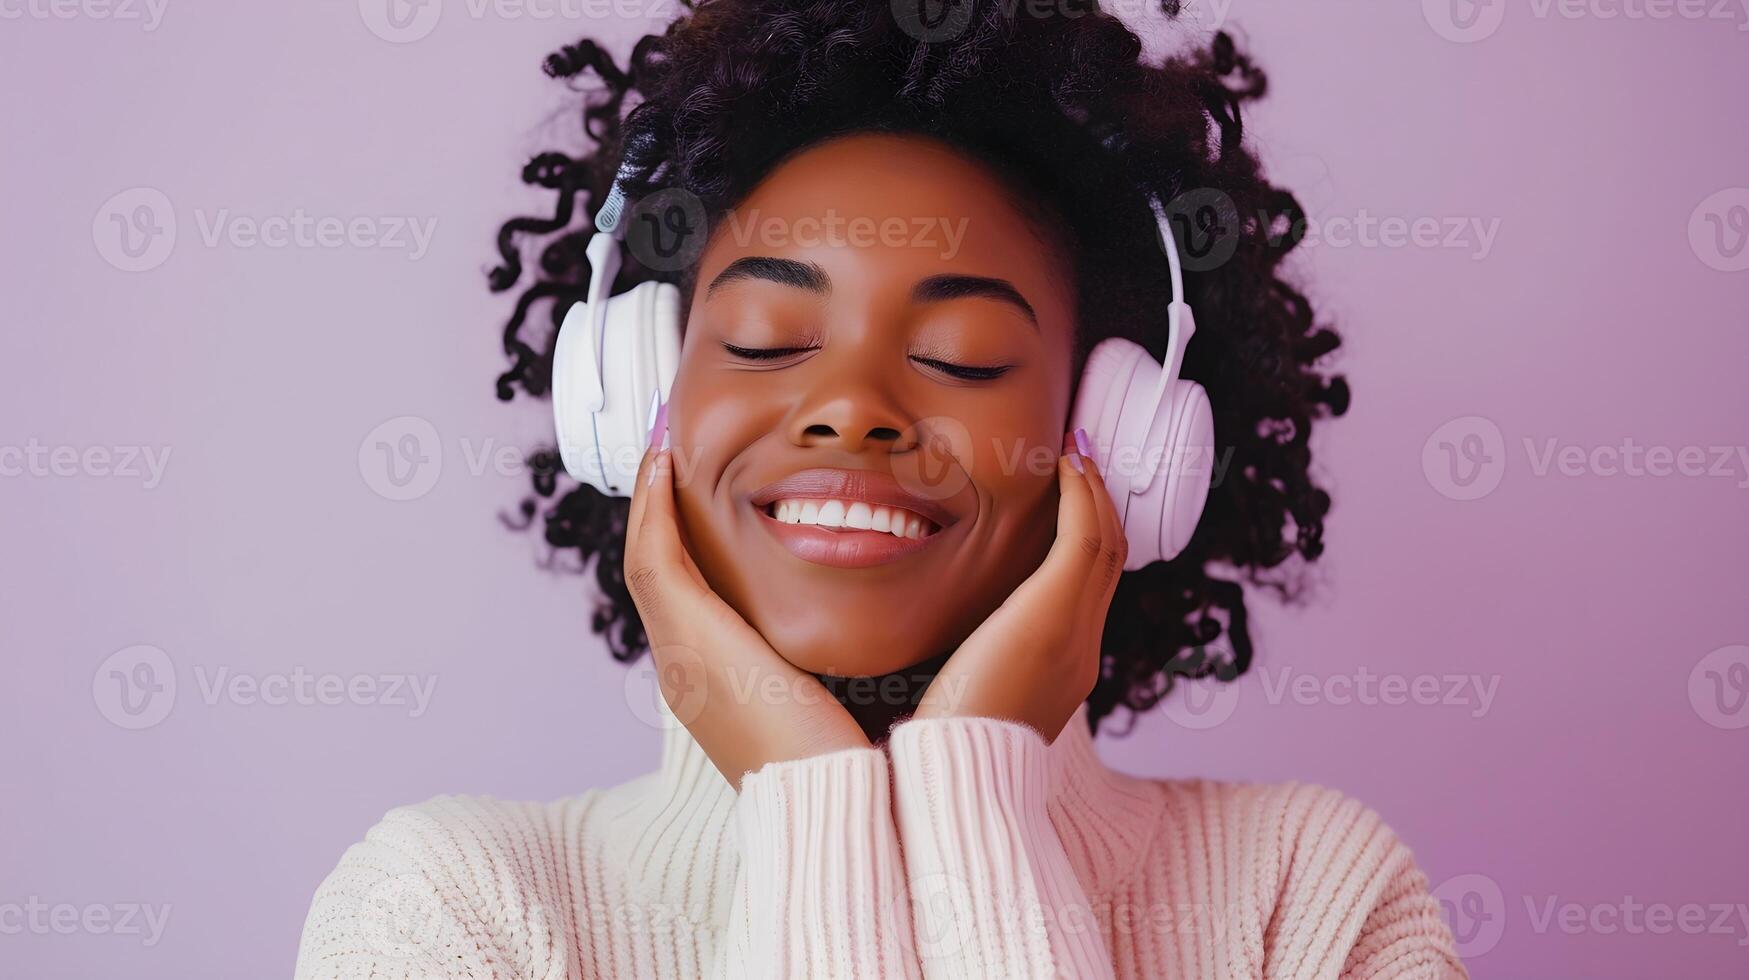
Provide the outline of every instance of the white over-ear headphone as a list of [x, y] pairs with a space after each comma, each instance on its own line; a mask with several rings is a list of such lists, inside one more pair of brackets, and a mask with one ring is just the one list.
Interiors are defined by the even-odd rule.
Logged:
[[1071, 422], [1087, 431], [1102, 476], [1122, 518], [1129, 547], [1124, 570], [1136, 570], [1154, 561], [1174, 559], [1188, 543], [1202, 513], [1212, 482], [1215, 442], [1211, 404], [1202, 385], [1179, 378], [1185, 350], [1196, 329], [1193, 311], [1186, 301], [1179, 253], [1170, 221], [1156, 195], [1148, 195], [1169, 265], [1172, 299], [1168, 306], [1168, 337], [1164, 363], [1156, 362], [1144, 347], [1123, 337], [1107, 337], [1093, 348], [1084, 367]]
[[[1212, 410], [1203, 386], [1179, 378], [1185, 348], [1195, 331], [1194, 315], [1186, 302], [1176, 238], [1157, 196], [1149, 195], [1172, 278], [1166, 356], [1162, 365], [1137, 343], [1117, 336], [1104, 339], [1088, 355], [1072, 414], [1072, 426], [1086, 429], [1101, 473], [1121, 517], [1129, 544], [1126, 571], [1178, 556], [1194, 532], [1211, 486], [1214, 454]], [[657, 407], [669, 400], [681, 348], [680, 297], [675, 285], [647, 280], [619, 297], [607, 295], [620, 269], [625, 197], [618, 178], [594, 223], [597, 230], [586, 249], [591, 271], [585, 300], [574, 303], [564, 318], [555, 344], [552, 397], [560, 454], [569, 475], [607, 495], [629, 497]]]
[[621, 266], [620, 240], [624, 238], [623, 208], [626, 202], [620, 183], [627, 173], [624, 165], [594, 223], [597, 230], [585, 250], [591, 273], [585, 300], [574, 303], [563, 319], [554, 345], [552, 399], [560, 456], [568, 474], [610, 496], [628, 497], [658, 407], [669, 399], [681, 348], [680, 295], [676, 285], [646, 280], [621, 296], [608, 296]]

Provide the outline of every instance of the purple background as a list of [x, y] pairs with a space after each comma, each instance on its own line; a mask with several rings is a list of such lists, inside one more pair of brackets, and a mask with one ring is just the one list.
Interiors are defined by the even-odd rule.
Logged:
[[[510, 305], [483, 285], [498, 220], [549, 203], [516, 181], [525, 156], [574, 134], [565, 93], [537, 70], [545, 53], [575, 36], [643, 33], [628, 20], [538, 17], [558, 0], [483, 10], [451, 0], [427, 36], [392, 41], [371, 30], [372, 0], [256, 4], [169, 0], [160, 20], [128, 20], [93, 0], [63, 18], [7, 0], [0, 36], [4, 126], [0, 363], [0, 733], [6, 747], [0, 826], [0, 976], [29, 978], [286, 976], [313, 888], [388, 807], [454, 791], [543, 800], [630, 778], [655, 766], [659, 738], [632, 707], [650, 692], [589, 634], [585, 582], [537, 570], [542, 548], [497, 523], [525, 485], [521, 472], [478, 457], [546, 437], [544, 406], [495, 402], [499, 326]], [[1749, 689], [1749, 473], [1736, 455], [1726, 475], [1626, 475], [1598, 456], [1573, 475], [1539, 465], [1545, 446], [1707, 448], [1749, 444], [1749, 273], [1734, 230], [1715, 241], [1709, 221], [1749, 215], [1749, 136], [1737, 94], [1749, 90], [1749, 16], [1647, 19], [1495, 1], [1466, 40], [1442, 0], [1414, 3], [1203, 0], [1181, 37], [1225, 17], [1242, 31], [1274, 82], [1249, 131], [1277, 175], [1297, 191], [1328, 239], [1298, 256], [1321, 312], [1339, 326], [1356, 399], [1350, 417], [1318, 434], [1318, 464], [1337, 498], [1313, 604], [1290, 612], [1257, 598], [1258, 666], [1238, 687], [1153, 713], [1129, 739], [1100, 739], [1110, 763], [1137, 773], [1324, 782], [1372, 804], [1406, 840], [1452, 910], [1475, 977], [1723, 977], [1749, 972], [1749, 912], [1666, 922], [1615, 918], [1622, 906], [1749, 904]], [[391, 215], [436, 223], [430, 246], [207, 243], [202, 226], [299, 212], [393, 234]], [[340, 704], [272, 703], [208, 686], [221, 671], [263, 682], [300, 672], [358, 683], [407, 674], [437, 682], [426, 711], [361, 692]], [[163, 193], [178, 230], [155, 268], [129, 272], [110, 215], [145, 199], [111, 197], [142, 186]], [[1466, 222], [1457, 243], [1343, 243], [1342, 222], [1367, 216]], [[161, 936], [19, 919], [31, 899], [98, 915], [169, 906]], [[31, 447], [168, 447], [161, 480], [109, 472], [117, 461], [27, 462]], [[1338, 703], [1348, 684], [1380, 676], [1438, 686], [1435, 703]], [[118, 701], [139, 644], [161, 649], [157, 700]], [[403, 491], [374, 449], [406, 435], [429, 460]], [[1481, 448], [1485, 465], [1447, 458], [1444, 442]], [[621, 4], [665, 19], [673, 4]]]

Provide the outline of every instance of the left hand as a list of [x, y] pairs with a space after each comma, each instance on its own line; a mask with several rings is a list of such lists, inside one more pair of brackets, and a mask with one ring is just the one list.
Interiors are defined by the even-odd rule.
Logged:
[[1068, 459], [1074, 443], [1066, 437], [1064, 453], [1057, 460], [1060, 495], [1056, 540], [1042, 563], [953, 654], [932, 681], [912, 717], [984, 716], [1020, 721], [1035, 729], [1052, 743], [1098, 681], [1101, 642], [1107, 613], [1127, 556], [1127, 538], [1094, 459], [1081, 455], [1084, 472], [1078, 472]]

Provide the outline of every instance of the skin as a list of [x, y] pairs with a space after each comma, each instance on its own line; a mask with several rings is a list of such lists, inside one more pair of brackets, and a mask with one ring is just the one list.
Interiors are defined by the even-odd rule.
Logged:
[[[1028, 219], [997, 175], [941, 143], [915, 136], [858, 133], [809, 148], [782, 163], [715, 229], [700, 259], [678, 371], [665, 417], [667, 450], [646, 452], [632, 503], [625, 561], [626, 579], [648, 633], [664, 697], [731, 783], [767, 763], [876, 744], [902, 718], [976, 715], [1020, 721], [1052, 741], [1097, 680], [1099, 640], [1127, 548], [1120, 522], [1092, 460], [1065, 453], [1075, 298], [1060, 251]], [[803, 561], [778, 544], [749, 499], [760, 487], [809, 466], [881, 471], [939, 502], [953, 518], [930, 547], [887, 565], [846, 570]], [[918, 295], [917, 284], [943, 275], [977, 288]], [[777, 360], [751, 360], [724, 348], [792, 349]], [[994, 379], [955, 377], [952, 366], [1007, 369]]]

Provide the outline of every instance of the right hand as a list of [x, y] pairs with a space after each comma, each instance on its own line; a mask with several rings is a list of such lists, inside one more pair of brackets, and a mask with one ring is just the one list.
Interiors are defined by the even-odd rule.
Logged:
[[648, 637], [663, 697], [703, 750], [738, 792], [743, 776], [771, 763], [872, 745], [859, 725], [816, 677], [783, 659], [752, 626], [710, 588], [682, 541], [675, 508], [672, 449], [645, 451], [636, 479], [628, 521], [623, 573]]

